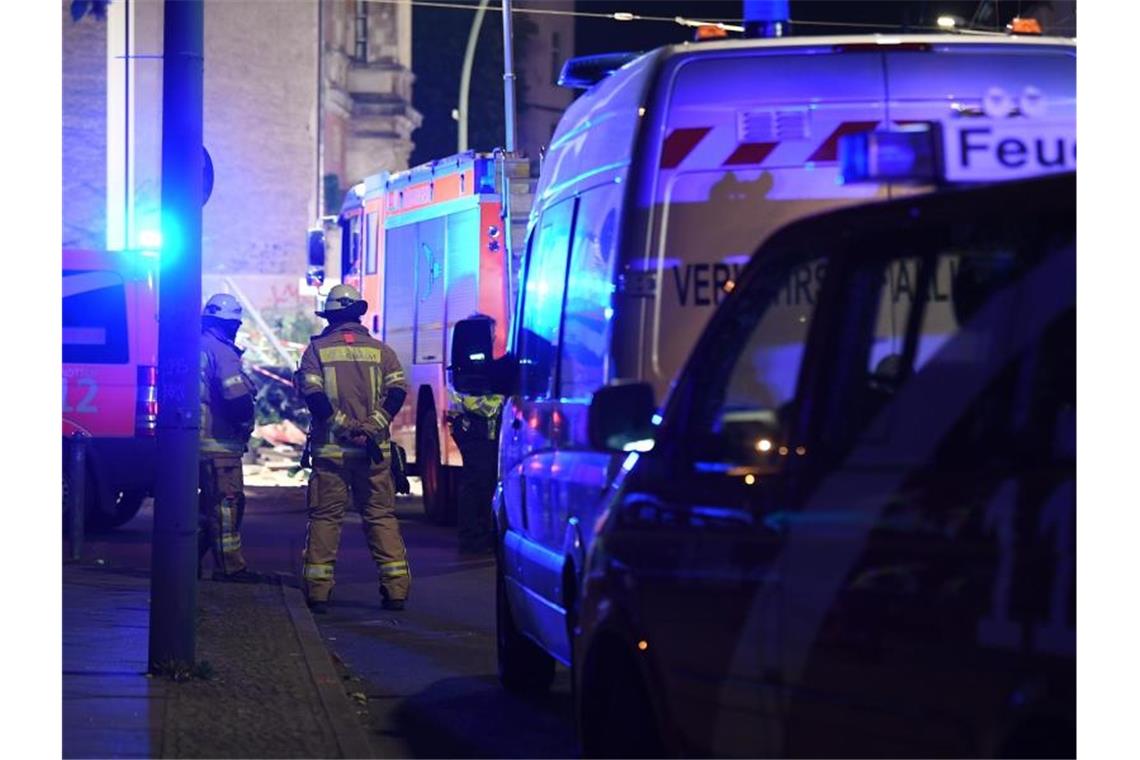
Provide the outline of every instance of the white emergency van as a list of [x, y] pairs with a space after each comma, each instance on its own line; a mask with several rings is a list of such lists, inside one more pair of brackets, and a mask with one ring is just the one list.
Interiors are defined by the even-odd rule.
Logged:
[[[993, 36], [901, 35], [725, 40], [663, 47], [644, 55], [568, 62], [563, 83], [590, 87], [565, 113], [545, 158], [528, 228], [527, 250], [509, 348], [519, 367], [504, 412], [500, 450], [500, 487], [493, 507], [499, 533], [499, 655], [502, 680], [510, 687], [539, 688], [549, 684], [555, 660], [570, 664], [579, 576], [604, 490], [620, 466], [620, 456], [589, 448], [586, 411], [595, 390], [616, 380], [647, 381], [662, 400], [712, 313], [758, 245], [784, 224], [825, 210], [936, 189], [940, 182], [989, 182], [1075, 169], [1075, 42], [1066, 39]], [[941, 138], [929, 157], [939, 177], [926, 184], [840, 181], [840, 144], [855, 134], [912, 129], [931, 126]], [[824, 272], [803, 269], [785, 289], [790, 304], [813, 298]], [[881, 142], [882, 150], [867, 157], [879, 176], [890, 176], [890, 141]]]

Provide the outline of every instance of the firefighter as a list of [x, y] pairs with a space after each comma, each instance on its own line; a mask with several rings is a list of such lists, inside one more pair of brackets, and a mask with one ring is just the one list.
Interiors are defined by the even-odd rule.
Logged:
[[[459, 478], [457, 501], [457, 513], [459, 548], [461, 554], [480, 555], [494, 553], [494, 539], [491, 515], [491, 506], [497, 479], [498, 436], [501, 411], [505, 397], [498, 394], [471, 395], [459, 393], [449, 389], [450, 405], [447, 415], [452, 438], [459, 447], [463, 462]], [[493, 336], [494, 320], [487, 315], [475, 313], [468, 318], [485, 321], [489, 333]]]
[[390, 465], [382, 453], [389, 450], [389, 427], [407, 396], [407, 381], [394, 350], [371, 335], [360, 321], [368, 306], [355, 289], [345, 284], [332, 287], [323, 310], [315, 313], [329, 322], [322, 334], [313, 337], [303, 355], [294, 381], [312, 414], [310, 441], [313, 470], [308, 492], [308, 517], [303, 572], [308, 604], [315, 613], [326, 613], [334, 582], [335, 563], [343, 518], [351, 495], [353, 506], [362, 513], [364, 533], [377, 568], [383, 609], [403, 610], [409, 592], [410, 576], [406, 553], [395, 513], [395, 496]]
[[199, 504], [201, 528], [199, 534], [199, 569], [206, 553], [212, 551], [216, 568], [213, 575], [214, 579], [241, 582], [259, 582], [261, 577], [247, 569], [241, 549], [240, 529], [243, 517], [245, 501], [242, 476], [242, 456], [253, 430], [255, 418], [255, 386], [242, 370], [241, 357], [243, 352], [234, 342], [242, 320], [242, 307], [232, 295], [220, 293], [210, 297], [203, 309], [200, 351], [200, 385]]

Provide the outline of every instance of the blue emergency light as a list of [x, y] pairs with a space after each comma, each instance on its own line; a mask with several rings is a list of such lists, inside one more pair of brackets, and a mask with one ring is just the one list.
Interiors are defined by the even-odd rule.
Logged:
[[924, 124], [905, 126], [890, 130], [857, 133], [843, 136], [839, 142], [840, 183], [845, 184], [886, 181], [926, 183], [934, 182], [938, 176], [938, 137], [935, 126]]
[[144, 230], [139, 233], [138, 238], [140, 249], [140, 255], [147, 258], [159, 258], [162, 245], [162, 237], [160, 232], [156, 230]]

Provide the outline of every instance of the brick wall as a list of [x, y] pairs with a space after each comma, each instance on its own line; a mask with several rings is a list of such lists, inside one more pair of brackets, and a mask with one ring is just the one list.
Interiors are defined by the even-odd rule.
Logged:
[[215, 183], [212, 197], [203, 210], [203, 269], [205, 273], [277, 274], [292, 282], [303, 275], [305, 264], [305, 234], [316, 215], [317, 186], [315, 144], [317, 45], [315, 0], [207, 0], [205, 14], [205, 103], [204, 142], [214, 161]]
[[62, 149], [63, 153], [62, 204], [63, 247], [101, 249], [105, 245], [106, 145], [106, 23], [89, 16], [73, 23], [69, 13], [69, 2], [62, 3]]

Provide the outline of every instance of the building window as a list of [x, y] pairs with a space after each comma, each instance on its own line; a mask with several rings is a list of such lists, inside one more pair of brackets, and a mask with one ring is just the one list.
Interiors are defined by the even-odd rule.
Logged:
[[354, 29], [355, 42], [354, 59], [365, 64], [368, 58], [367, 44], [368, 40], [368, 13], [366, 0], [356, 0], [356, 9]]
[[551, 84], [557, 84], [561, 69], [562, 50], [561, 49], [561, 34], [553, 31], [551, 39]]

